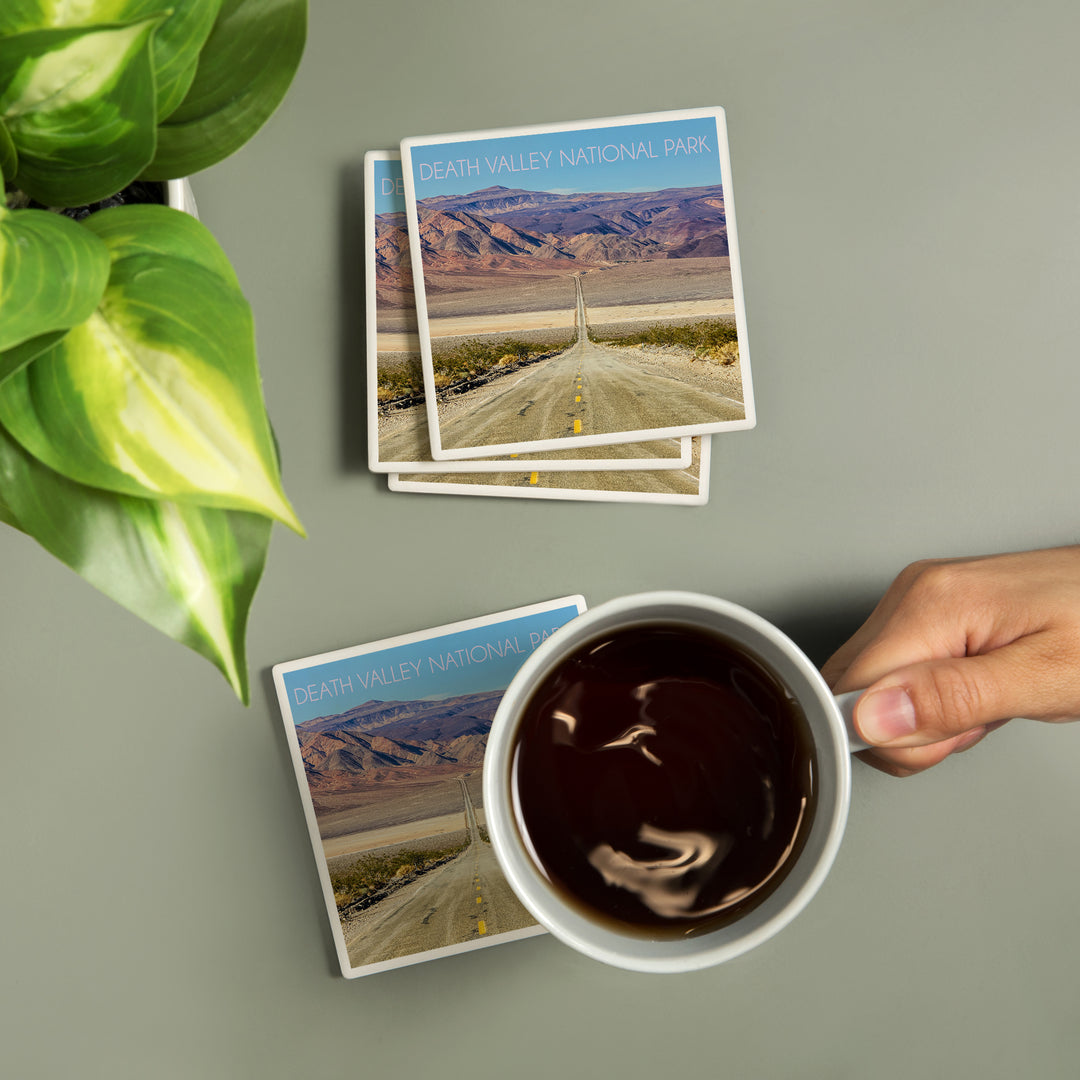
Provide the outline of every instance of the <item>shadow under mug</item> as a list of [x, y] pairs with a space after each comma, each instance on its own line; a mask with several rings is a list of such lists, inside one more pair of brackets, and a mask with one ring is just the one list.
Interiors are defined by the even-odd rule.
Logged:
[[[520, 668], [503, 697], [494, 717], [485, 755], [483, 785], [486, 820], [496, 857], [515, 894], [536, 920], [562, 942], [595, 959], [624, 969], [662, 973], [690, 971], [724, 962], [764, 942], [790, 923], [811, 900], [830, 870], [844, 833], [850, 799], [851, 753], [867, 746], [855, 734], [850, 714], [861, 691], [835, 697], [814, 665], [791, 639], [765, 619], [732, 602], [693, 592], [663, 591], [624, 596], [598, 606], [570, 621], [539, 646]], [[803, 849], [779, 887], [733, 923], [698, 935], [655, 938], [620, 932], [566, 902], [538, 868], [517, 825], [512, 778], [517, 733], [522, 714], [536, 688], [560, 664], [586, 642], [613, 631], [649, 623], [674, 624], [704, 628], [740, 644], [776, 676], [801, 705], [809, 725], [817, 762], [815, 815]]]

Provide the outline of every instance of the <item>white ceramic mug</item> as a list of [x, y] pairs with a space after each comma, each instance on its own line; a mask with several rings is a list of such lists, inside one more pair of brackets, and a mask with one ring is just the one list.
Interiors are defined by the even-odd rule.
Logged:
[[[854, 733], [850, 713], [860, 692], [835, 697], [811, 661], [782, 631], [751, 611], [721, 599], [689, 592], [664, 591], [625, 596], [601, 605], [570, 621], [533, 652], [510, 684], [494, 717], [484, 761], [484, 805], [489, 833], [498, 861], [515, 893], [537, 921], [560, 940], [590, 957], [622, 968], [648, 972], [684, 972], [717, 964], [743, 953], [779, 932], [807, 905], [829, 872], [843, 835], [849, 807], [852, 751], [866, 747]], [[538, 869], [519, 830], [513, 805], [512, 768], [517, 731], [524, 708], [547, 675], [584, 643], [614, 630], [650, 623], [680, 624], [706, 628], [740, 644], [776, 676], [802, 705], [811, 732], [817, 761], [816, 812], [803, 850], [779, 887], [734, 923], [696, 936], [652, 938], [622, 933], [567, 904]]]

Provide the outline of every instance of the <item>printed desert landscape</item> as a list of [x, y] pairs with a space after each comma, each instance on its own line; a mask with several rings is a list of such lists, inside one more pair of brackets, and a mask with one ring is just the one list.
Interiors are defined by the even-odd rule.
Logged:
[[[324, 844], [336, 839], [338, 854], [351, 843], [356, 851], [372, 846], [368, 834], [375, 829], [410, 826], [414, 822], [453, 813], [460, 819], [464, 812], [457, 778], [480, 772], [487, 736], [502, 691], [492, 691], [433, 701], [369, 701], [336, 714], [310, 719], [295, 726], [307, 780]], [[476, 785], [476, 802], [483, 804]]]
[[[436, 389], [439, 393], [440, 444], [445, 448], [527, 443], [562, 438], [722, 423], [745, 418], [723, 188], [714, 185], [643, 192], [553, 193], [495, 186], [466, 194], [429, 197], [417, 203], [421, 258]], [[376, 285], [379, 315], [379, 367], [417, 375], [414, 310], [408, 307], [411, 272], [403, 263], [409, 244], [404, 214], [383, 214], [376, 221]], [[531, 408], [564, 373], [551, 362], [577, 349], [576, 362], [592, 368], [591, 412], [574, 417], [561, 416], [560, 402]], [[521, 424], [510, 414], [523, 408], [517, 397], [486, 413], [494, 419], [460, 416], [475, 401], [467, 395], [505, 375], [529, 376], [531, 418]], [[668, 347], [672, 365], [656, 365], [667, 384], [642, 385], [633, 374], [613, 365], [618, 349], [645, 344]], [[690, 392], [679, 361], [696, 361], [700, 369]], [[609, 356], [601, 369], [592, 345], [601, 345]]]
[[339, 713], [297, 723], [296, 733], [350, 961], [359, 966], [517, 930], [534, 924], [501, 875], [487, 838], [482, 804], [482, 764], [488, 734], [502, 691], [491, 691], [423, 701], [369, 701]]
[[[417, 204], [426, 302], [432, 336], [573, 328], [575, 299], [572, 275], [588, 273], [587, 302], [596, 322], [733, 315], [731, 276], [722, 186], [642, 193], [601, 193], [564, 195], [496, 186], [470, 194], [428, 198]], [[405, 213], [388, 213], [377, 217], [375, 244], [379, 329], [388, 346], [404, 344], [403, 335], [415, 335], [416, 323]]]

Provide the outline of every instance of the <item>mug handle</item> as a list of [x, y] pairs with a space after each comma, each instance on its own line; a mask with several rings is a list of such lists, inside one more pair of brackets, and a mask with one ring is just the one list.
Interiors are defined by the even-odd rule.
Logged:
[[845, 727], [850, 750], [853, 753], [872, 748], [858, 736], [854, 723], [853, 716], [855, 703], [864, 691], [861, 689], [833, 696], [841, 714]]

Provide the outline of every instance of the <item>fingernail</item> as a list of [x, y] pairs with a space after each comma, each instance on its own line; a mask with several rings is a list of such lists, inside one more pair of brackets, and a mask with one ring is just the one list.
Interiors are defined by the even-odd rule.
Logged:
[[865, 740], [873, 744], [887, 743], [914, 733], [917, 726], [915, 711], [910, 696], [903, 687], [888, 687], [865, 696], [858, 702], [856, 717], [859, 730]]
[[951, 752], [955, 754], [961, 753], [973, 747], [983, 739], [988, 733], [990, 729], [989, 726], [981, 726], [968, 732], [958, 740]]

